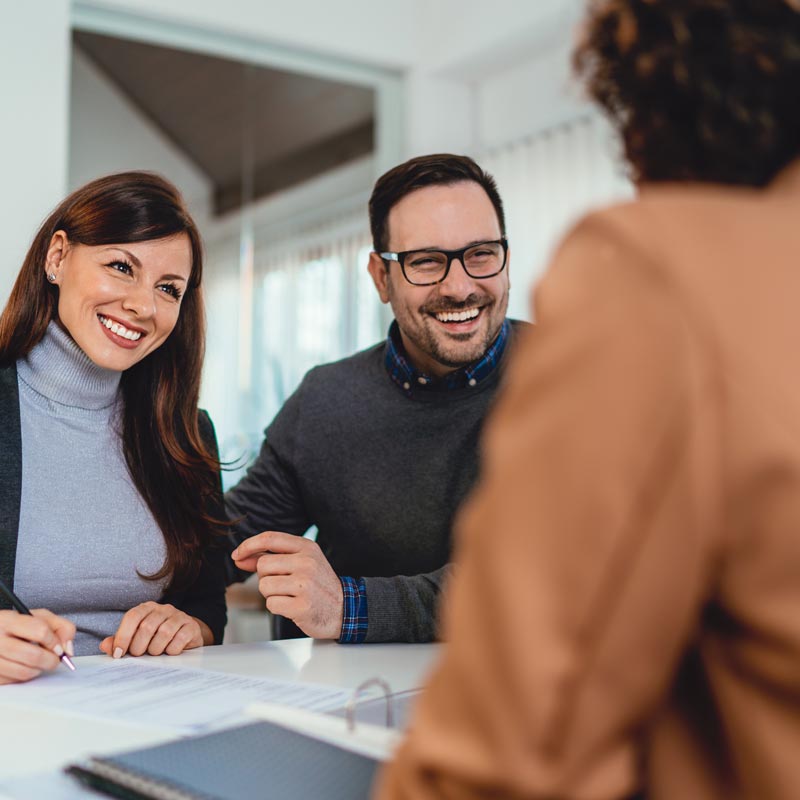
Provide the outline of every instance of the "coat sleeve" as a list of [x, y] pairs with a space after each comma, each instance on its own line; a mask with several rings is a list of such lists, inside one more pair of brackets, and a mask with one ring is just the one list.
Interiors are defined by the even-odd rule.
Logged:
[[[214, 637], [214, 644], [221, 644], [227, 619], [225, 596], [225, 587], [226, 563], [229, 559], [229, 550], [226, 536], [222, 533], [203, 553], [201, 568], [195, 580], [183, 592], [165, 595], [163, 602], [170, 602], [184, 612], [205, 622], [211, 630]], [[206, 445], [215, 458], [218, 458], [217, 442], [212, 421], [205, 411], [200, 411], [199, 422], [200, 433]], [[216, 483], [216, 489], [209, 501], [208, 513], [218, 520], [225, 520], [221, 481], [218, 473]]]
[[443, 798], [570, 798], [592, 800], [626, 797], [637, 791], [640, 782], [637, 732], [666, 692], [698, 618], [715, 555], [719, 491], [717, 389], [700, 326], [665, 271], [618, 226], [595, 216], [578, 227], [563, 245], [537, 296], [537, 329], [512, 359], [507, 387], [487, 425], [482, 479], [457, 520], [456, 572], [446, 601], [444, 654], [418, 706], [409, 735], [381, 783], [380, 800]]

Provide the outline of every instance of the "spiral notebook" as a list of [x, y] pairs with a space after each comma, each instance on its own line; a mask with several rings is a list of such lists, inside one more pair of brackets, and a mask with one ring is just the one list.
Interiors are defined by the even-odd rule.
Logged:
[[295, 800], [323, 797], [329, 800], [355, 800], [368, 797], [379, 761], [365, 755], [347, 751], [329, 743], [269, 722], [258, 722], [205, 735], [182, 739], [165, 744], [106, 757], [92, 758], [85, 763], [68, 767], [66, 771], [82, 782], [110, 796], [127, 800], [248, 800], [252, 798]]

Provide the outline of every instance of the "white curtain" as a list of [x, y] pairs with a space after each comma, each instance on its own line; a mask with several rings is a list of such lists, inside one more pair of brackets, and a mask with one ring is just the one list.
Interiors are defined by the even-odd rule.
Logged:
[[477, 159], [481, 166], [495, 177], [504, 203], [511, 254], [512, 287], [508, 313], [516, 318], [529, 319], [530, 289], [546, 267], [555, 247], [571, 225], [590, 209], [628, 198], [633, 194], [631, 184], [622, 173], [615, 154], [614, 140], [606, 124], [597, 116], [590, 116], [485, 153]]
[[[235, 462], [235, 468], [223, 475], [226, 487], [234, 484], [259, 447], [263, 430], [311, 367], [342, 358], [385, 337], [385, 317], [366, 268], [371, 244], [365, 212], [334, 215], [324, 222], [295, 230], [280, 239], [273, 232], [254, 231], [254, 278], [250, 296], [243, 298], [239, 277], [237, 243], [231, 239], [209, 245], [208, 308], [208, 342], [201, 402], [210, 410], [217, 428], [223, 460]], [[249, 389], [243, 390], [236, 379], [242, 350], [238, 320], [243, 301], [252, 305], [252, 353]]]
[[382, 325], [380, 303], [366, 269], [371, 244], [365, 220], [351, 219], [333, 221], [310, 232], [306, 237], [271, 248], [264, 248], [263, 257], [256, 260], [256, 291], [260, 293], [257, 303], [260, 307], [255, 326], [256, 351], [255, 380], [267, 413], [274, 413], [299, 383], [306, 371], [315, 365], [337, 360], [381, 339], [385, 334]]

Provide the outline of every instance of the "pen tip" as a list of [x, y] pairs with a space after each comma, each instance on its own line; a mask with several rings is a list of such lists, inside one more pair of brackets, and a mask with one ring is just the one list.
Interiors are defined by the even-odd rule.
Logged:
[[64, 654], [59, 659], [72, 671], [76, 671], [76, 667], [68, 655]]

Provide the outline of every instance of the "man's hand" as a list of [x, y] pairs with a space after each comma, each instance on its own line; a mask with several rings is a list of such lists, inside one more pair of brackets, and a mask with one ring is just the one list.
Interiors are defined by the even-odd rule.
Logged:
[[290, 619], [310, 637], [322, 639], [338, 639], [341, 633], [344, 600], [341, 582], [316, 543], [302, 537], [275, 531], [265, 531], [246, 540], [233, 552], [232, 557], [239, 568], [248, 571], [257, 571], [259, 578], [259, 590], [266, 600], [266, 607], [270, 612]]

